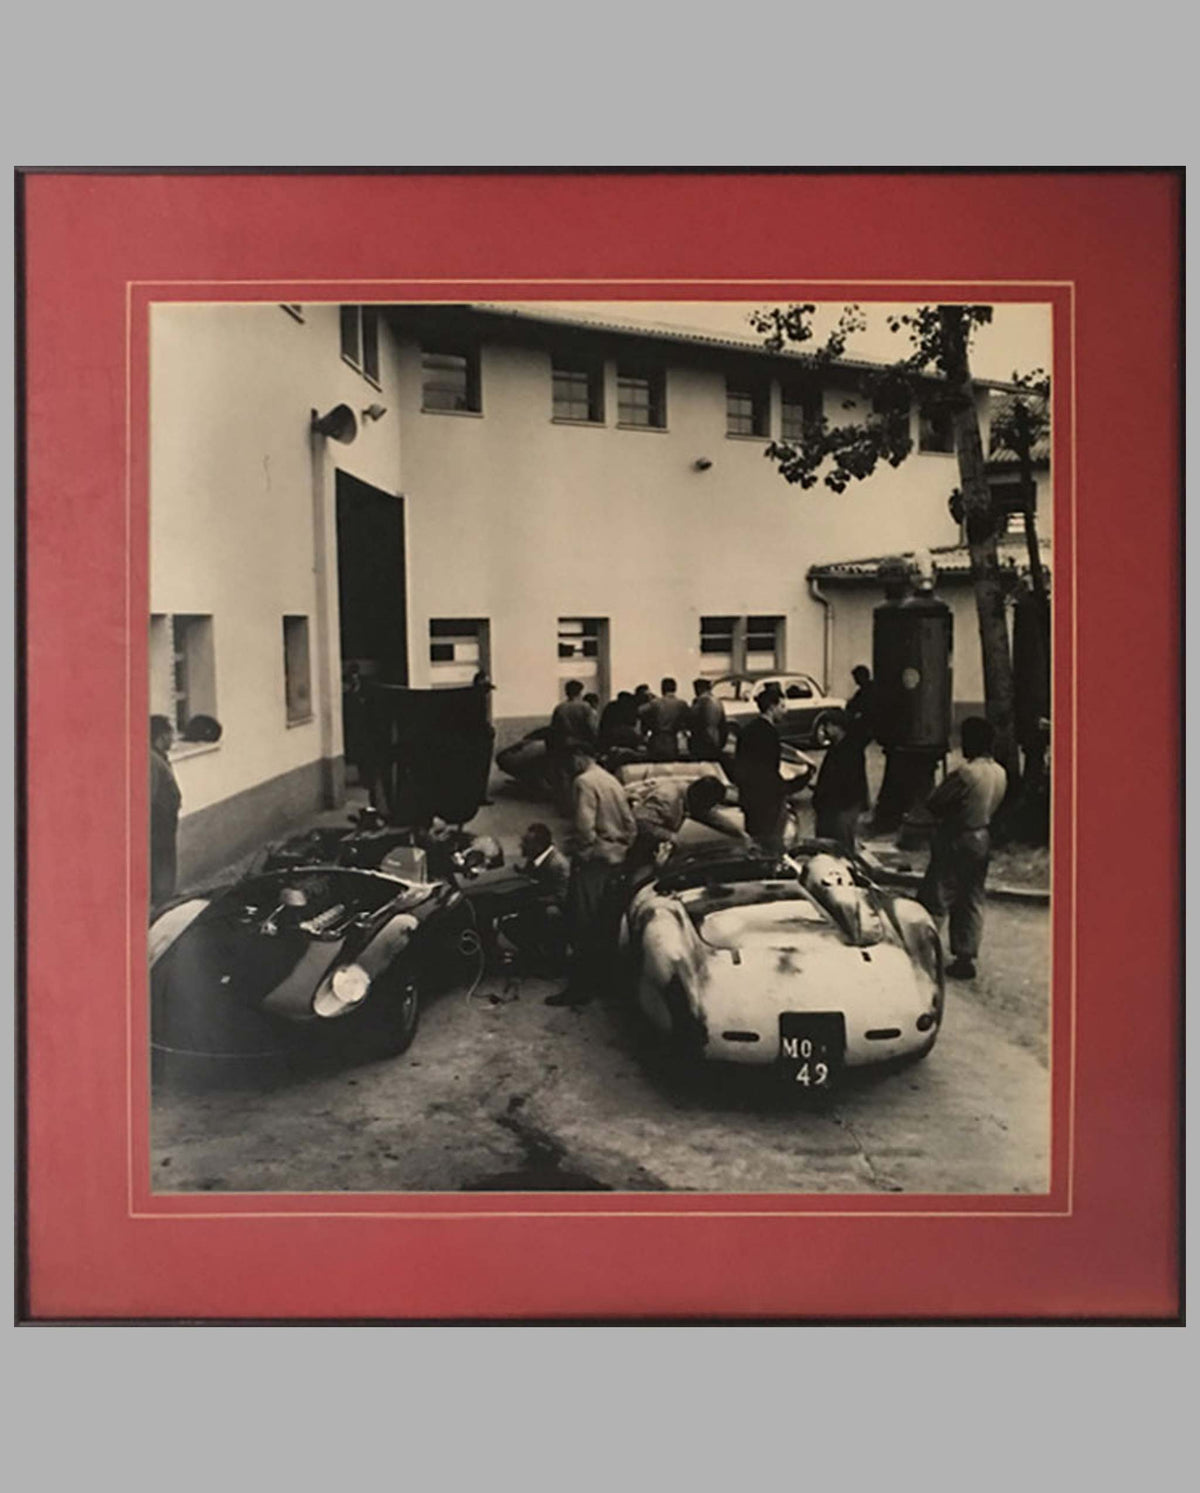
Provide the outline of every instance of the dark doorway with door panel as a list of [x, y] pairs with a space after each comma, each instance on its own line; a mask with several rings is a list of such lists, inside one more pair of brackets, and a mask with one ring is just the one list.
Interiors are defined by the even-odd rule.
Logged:
[[407, 631], [406, 565], [403, 497], [373, 487], [340, 470], [336, 473], [336, 511], [340, 646], [342, 664], [357, 663], [362, 676], [390, 684], [407, 685], [409, 681]]

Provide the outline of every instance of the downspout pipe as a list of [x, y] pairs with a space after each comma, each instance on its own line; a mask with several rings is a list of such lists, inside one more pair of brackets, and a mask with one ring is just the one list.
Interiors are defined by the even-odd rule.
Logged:
[[834, 616], [832, 600], [821, 592], [819, 580], [810, 574], [808, 581], [811, 596], [824, 608], [823, 623], [823, 673], [822, 686], [827, 694], [831, 688], [832, 658], [832, 632]]
[[328, 455], [326, 436], [311, 428], [310, 443], [312, 486], [313, 574], [315, 594], [316, 713], [318, 718], [321, 761], [321, 789], [325, 808], [338, 807], [344, 800], [344, 790], [336, 759], [335, 705], [340, 712], [341, 694], [340, 667], [335, 668], [334, 641], [337, 613], [336, 523], [332, 504], [333, 467]]

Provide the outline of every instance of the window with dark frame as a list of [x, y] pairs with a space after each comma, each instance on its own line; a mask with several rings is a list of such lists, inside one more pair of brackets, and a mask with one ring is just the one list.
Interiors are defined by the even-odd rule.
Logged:
[[604, 422], [604, 392], [603, 365], [565, 358], [554, 357], [552, 365], [552, 417], [557, 420], [599, 424]]
[[560, 618], [558, 626], [558, 642], [557, 651], [559, 660], [594, 660], [599, 658], [601, 619], [589, 618]]
[[379, 386], [380, 363], [379, 352], [379, 313], [377, 308], [368, 306], [341, 306], [339, 310], [340, 348], [342, 357], [360, 372], [375, 386]]
[[955, 447], [953, 412], [948, 403], [940, 399], [929, 399], [921, 402], [919, 413], [919, 450], [923, 452], [954, 453]]
[[662, 429], [666, 428], [665, 375], [662, 370], [618, 365], [618, 425], [630, 428], [644, 428]]
[[710, 616], [700, 618], [701, 639], [700, 648], [702, 654], [721, 654], [732, 653], [735, 629], [738, 619], [732, 616]]
[[819, 428], [823, 415], [823, 391], [819, 385], [809, 382], [783, 385], [781, 391], [781, 439], [785, 441], [800, 441]]
[[309, 620], [307, 615], [284, 615], [283, 628], [286, 715], [288, 725], [309, 721], [312, 717], [311, 676], [309, 641]]
[[750, 616], [746, 620], [744, 658], [743, 667], [747, 672], [775, 671], [781, 668], [781, 642], [784, 617], [775, 616]]
[[177, 732], [183, 737], [190, 719], [198, 714], [216, 715], [213, 621], [211, 614], [175, 614], [171, 618], [172, 666], [172, 713]]
[[740, 617], [724, 615], [700, 617], [701, 674], [714, 678], [726, 674], [769, 673], [783, 669], [784, 616], [778, 615]]
[[761, 381], [745, 379], [734, 380], [726, 379], [726, 428], [729, 435], [765, 437], [769, 434], [770, 407], [769, 385]]
[[471, 683], [478, 672], [487, 670], [488, 620], [475, 618], [444, 618], [429, 620], [430, 685], [435, 688], [445, 686], [460, 687]]
[[583, 684], [585, 691], [593, 691], [602, 697], [606, 695], [608, 679], [608, 619], [595, 617], [559, 617], [557, 621], [556, 648], [556, 673], [561, 686], [573, 678]]
[[362, 307], [361, 312], [361, 324], [362, 372], [372, 381], [378, 385], [380, 370], [379, 347], [378, 312], [375, 307]]
[[355, 305], [344, 305], [339, 308], [340, 338], [341, 356], [356, 367], [360, 367], [361, 349], [360, 326], [360, 308]]
[[150, 617], [149, 640], [149, 689], [151, 713], [163, 715], [170, 719], [174, 716], [173, 683], [174, 656], [171, 621], [170, 615], [153, 612]]
[[481, 398], [478, 350], [464, 346], [454, 346], [422, 347], [422, 409], [433, 412], [481, 412]]

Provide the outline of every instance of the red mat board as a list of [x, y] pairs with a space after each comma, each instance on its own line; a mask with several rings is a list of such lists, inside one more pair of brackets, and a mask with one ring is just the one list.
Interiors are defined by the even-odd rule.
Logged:
[[[24, 286], [24, 1028], [26, 1313], [34, 1318], [399, 1319], [610, 1319], [1171, 1318], [1179, 1309], [1180, 739], [1179, 178], [1170, 173], [744, 173], [256, 174], [31, 174], [22, 179]], [[148, 308], [157, 301], [539, 300], [1047, 300], [1054, 310], [1055, 666], [1051, 1191], [1045, 1196], [407, 1195], [153, 1195], [149, 1186], [145, 925]], [[1122, 713], [1137, 698], [1138, 731]]]

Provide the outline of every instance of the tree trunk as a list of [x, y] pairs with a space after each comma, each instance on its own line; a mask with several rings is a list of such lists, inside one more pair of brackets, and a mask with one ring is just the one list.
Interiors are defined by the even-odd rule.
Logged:
[[1049, 696], [1051, 631], [1049, 602], [1037, 535], [1035, 503], [1036, 493], [1031, 457], [1033, 435], [1029, 413], [1024, 401], [1018, 401], [1015, 412], [1015, 440], [1024, 505], [1023, 518], [1033, 600], [1025, 609], [1025, 626], [1033, 625], [1037, 646], [1036, 667], [1026, 656], [1023, 669], [1016, 669], [1018, 695], [1028, 691], [1030, 698], [1017, 698], [1017, 734], [1024, 758], [1021, 823], [1018, 828], [1018, 837], [1040, 844], [1048, 843], [1049, 821], [1048, 786], [1046, 782], [1046, 737], [1041, 721], [1050, 717], [1051, 703]]
[[947, 379], [953, 406], [954, 432], [981, 647], [987, 716], [996, 732], [994, 754], [1013, 778], [1017, 766], [1014, 736], [1014, 681], [1003, 585], [1001, 581], [997, 541], [967, 347], [968, 323], [963, 307], [939, 306]]
[[1021, 493], [1023, 501], [1023, 520], [1032, 587], [1035, 595], [1044, 600], [1047, 593], [1036, 528], [1036, 492], [1031, 457], [1033, 435], [1029, 412], [1024, 402], [1018, 399], [1015, 410], [1015, 441]]

